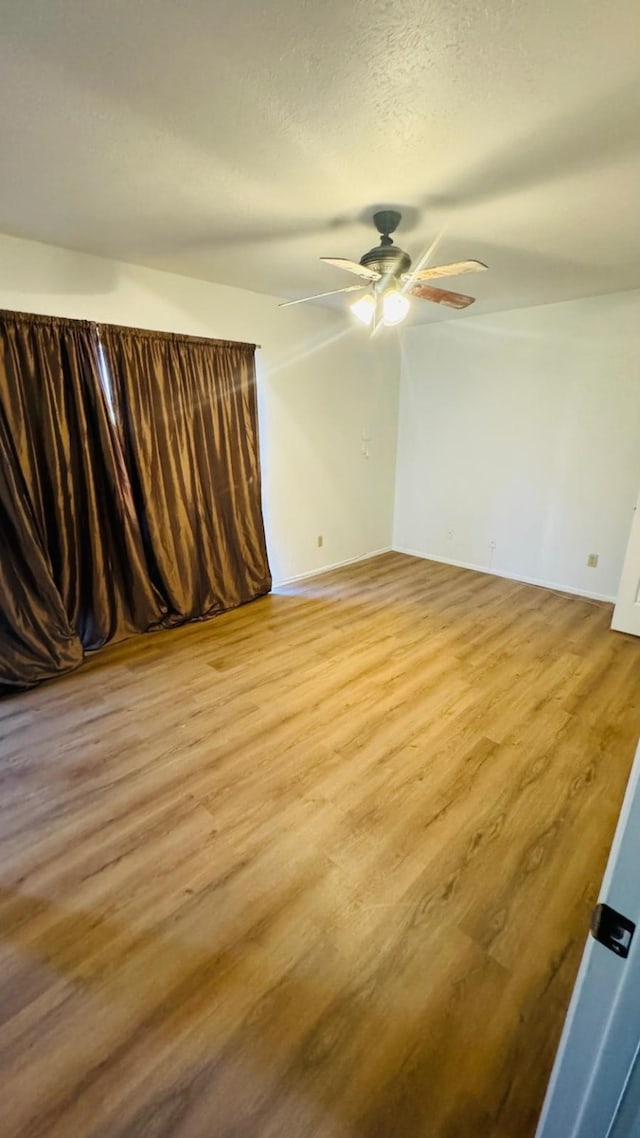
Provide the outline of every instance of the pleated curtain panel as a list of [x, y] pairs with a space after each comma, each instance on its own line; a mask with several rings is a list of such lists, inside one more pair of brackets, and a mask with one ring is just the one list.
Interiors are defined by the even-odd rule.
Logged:
[[86, 652], [133, 634], [207, 618], [264, 595], [271, 587], [262, 516], [255, 371], [255, 346], [0, 311], [0, 694], [27, 688], [79, 666]]

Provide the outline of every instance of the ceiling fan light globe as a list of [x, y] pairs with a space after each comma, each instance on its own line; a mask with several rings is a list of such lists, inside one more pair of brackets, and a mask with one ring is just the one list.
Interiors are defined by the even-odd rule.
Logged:
[[383, 309], [383, 321], [386, 326], [392, 326], [401, 323], [406, 317], [409, 311], [410, 303], [407, 297], [402, 293], [396, 290], [392, 290], [384, 294], [382, 307]]
[[371, 325], [374, 316], [375, 308], [375, 299], [371, 294], [367, 294], [350, 305], [350, 309], [354, 316], [362, 323], [367, 326]]

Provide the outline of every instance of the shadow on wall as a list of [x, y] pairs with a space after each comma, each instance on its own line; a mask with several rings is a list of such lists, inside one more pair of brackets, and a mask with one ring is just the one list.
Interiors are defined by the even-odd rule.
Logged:
[[[2, 243], [3, 278], [10, 283], [11, 292], [29, 297], [38, 296], [45, 300], [44, 308], [51, 307], [47, 302], [50, 296], [83, 297], [109, 294], [115, 292], [120, 275], [120, 265], [115, 261], [81, 252], [36, 242], [26, 238], [17, 237], [15, 245], [11, 239]], [[43, 304], [38, 303], [38, 311], [43, 312]], [[58, 310], [50, 315], [62, 315]], [[25, 310], [31, 310], [27, 303]]]

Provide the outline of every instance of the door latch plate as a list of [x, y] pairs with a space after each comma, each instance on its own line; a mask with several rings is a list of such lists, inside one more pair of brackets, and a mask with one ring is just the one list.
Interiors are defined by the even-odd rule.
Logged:
[[627, 958], [636, 926], [631, 920], [604, 903], [599, 903], [593, 910], [591, 921], [591, 932], [594, 938], [621, 958]]

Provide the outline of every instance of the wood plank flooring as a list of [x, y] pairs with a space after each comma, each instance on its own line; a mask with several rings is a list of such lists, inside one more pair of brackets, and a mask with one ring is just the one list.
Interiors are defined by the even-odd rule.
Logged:
[[532, 1138], [640, 728], [640, 641], [609, 631], [610, 609], [604, 605], [393, 553], [307, 581], [204, 624], [136, 639], [95, 656], [80, 672], [0, 704], [0, 1070], [3, 1138]]

